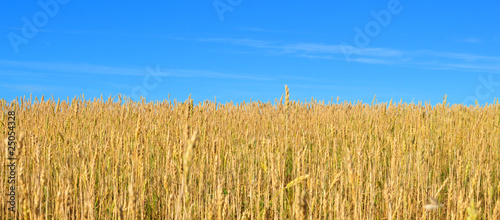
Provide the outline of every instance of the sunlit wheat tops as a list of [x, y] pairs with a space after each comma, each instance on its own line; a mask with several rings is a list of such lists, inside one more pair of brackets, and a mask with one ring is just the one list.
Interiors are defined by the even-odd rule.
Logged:
[[285, 85], [286, 94], [285, 97], [285, 110], [287, 111], [289, 107], [290, 103], [289, 94], [289, 90], [287, 85]]
[[[0, 219], [467, 219], [500, 219], [500, 107], [498, 103], [481, 106], [467, 106], [442, 103], [432, 106], [428, 103], [408, 104], [400, 102], [366, 104], [359, 102], [335, 102], [333, 97], [329, 104], [313, 99], [309, 102], [291, 100], [289, 89], [286, 85], [283, 95], [272, 102], [255, 101], [239, 103], [194, 102], [190, 97], [187, 101], [133, 102], [124, 97], [87, 100], [83, 96], [65, 100], [20, 97], [15, 103], [0, 100], [1, 144], [7, 149], [7, 110], [16, 110], [16, 139], [20, 142], [16, 151], [16, 184], [17, 216], [9, 215], [6, 196], [0, 196]], [[3, 165], [0, 194], [6, 195], [9, 189], [7, 166]], [[7, 161], [5, 152], [0, 158], [6, 165]]]

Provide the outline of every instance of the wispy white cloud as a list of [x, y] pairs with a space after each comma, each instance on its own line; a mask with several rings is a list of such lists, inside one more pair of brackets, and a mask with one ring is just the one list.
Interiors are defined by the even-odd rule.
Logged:
[[452, 69], [466, 69], [479, 71], [494, 72], [500, 72], [500, 65], [488, 65], [464, 64], [443, 64], [440, 66], [447, 67], [448, 67]]
[[60, 73], [75, 74], [97, 74], [118, 75], [122, 75], [137, 76], [144, 75], [144, 69], [136, 69], [116, 67], [99, 65], [89, 64], [75, 63], [53, 62], [22, 61], [4, 60], [0, 60], [0, 64], [6, 69], [8, 68], [12, 70], [26, 70], [48, 72]]
[[352, 86], [336, 85], [332, 85], [326, 84], [328, 85], [322, 84], [290, 84], [290, 87], [297, 88], [311, 89], [330, 90], [343, 90], [358, 91], [365, 90], [369, 87], [363, 86]]
[[440, 57], [446, 58], [453, 59], [468, 61], [481, 61], [496, 62], [500, 62], [500, 57], [483, 56], [479, 55], [457, 53], [439, 52], [431, 51], [424, 51], [423, 54], [426, 55]]
[[244, 39], [222, 38], [201, 38], [196, 41], [213, 42], [222, 43], [258, 48], [273, 49], [277, 49], [281, 51], [281, 54], [306, 53], [313, 54], [342, 54], [346, 51], [350, 51], [356, 55], [365, 56], [378, 56], [383, 57], [400, 56], [404, 55], [405, 52], [397, 50], [384, 48], [357, 48], [347, 45], [334, 45], [310, 43], [283, 44], [278, 42], [257, 40], [242, 38]]
[[[135, 87], [130, 82], [142, 83], [148, 74], [153, 74], [146, 68], [120, 67], [89, 64], [54, 62], [20, 61], [6, 60], [0, 60], [0, 78], [6, 78], [3, 76], [9, 76], [9, 80], [0, 81], [0, 88], [5, 88], [19, 92], [34, 93], [44, 92], [45, 93], [51, 93], [59, 91], [70, 92], [83, 92], [81, 85], [93, 85], [84, 91], [94, 88], [112, 88], [127, 92]], [[212, 78], [232, 81], [237, 80], [260, 82], [270, 81], [280, 79], [261, 76], [232, 73], [225, 73], [213, 71], [190, 69], [164, 69], [160, 68], [155, 71], [154, 76], [163, 78], [164, 81], [172, 77], [186, 77], [202, 79]], [[71, 85], [76, 85], [75, 82], [79, 83], [78, 88], [72, 88]], [[110, 76], [118, 80], [109, 80], [110, 77], [103, 76]]]
[[244, 27], [240, 27], [242, 28], [238, 28], [235, 30], [245, 31], [254, 32], [258, 32], [275, 33], [285, 33], [302, 34], [308, 34], [308, 32], [289, 31], [285, 30], [265, 29], [261, 28]]
[[[4, 74], [16, 72], [17, 73], [22, 73], [30, 75], [45, 74], [79, 75], [84, 74], [105, 75], [128, 76], [143, 76], [149, 73], [145, 68], [119, 67], [90, 64], [55, 62], [20, 61], [4, 60], [0, 60], [0, 66], [3, 66], [3, 70], [0, 70], [0, 74]], [[239, 74], [224, 73], [215, 71], [200, 70], [192, 69], [161, 69], [161, 71], [154, 73], [159, 76], [178, 77], [190, 77], [213, 78], [235, 79], [256, 80], [272, 80], [272, 78], [267, 77]]]
[[237, 30], [246, 31], [257, 32], [261, 32], [278, 33], [283, 33], [287, 31], [279, 30], [273, 30], [269, 29], [255, 28], [243, 27], [241, 28], [237, 28]]
[[470, 43], [475, 44], [482, 43], [482, 40], [478, 38], [464, 38], [462, 39], [456, 39], [453, 41], [459, 42]]
[[[370, 64], [413, 66], [423, 68], [434, 69], [439, 68], [466, 71], [480, 71], [500, 73], [500, 57], [461, 53], [444, 52], [429, 50], [421, 50], [407, 51], [389, 48], [357, 48], [349, 45], [337, 44], [301, 43], [290, 44], [277, 42], [246, 39], [218, 38], [212, 39], [196, 39], [199, 41], [223, 43], [259, 49], [262, 49], [264, 53], [271, 55], [284, 55], [314, 59], [325, 59], [341, 61], [347, 61]], [[346, 58], [346, 52], [350, 57], [349, 61]]]
[[[383, 59], [375, 58], [354, 58], [350, 60], [354, 62], [355, 62], [371, 64], [391, 64], [391, 62], [387, 60]], [[298, 57], [302, 57], [314, 59], [322, 59], [333, 60], [342, 61], [346, 59], [332, 56], [325, 56], [307, 55], [295, 55]]]
[[[64, 34], [117, 34], [117, 32], [106, 31], [88, 30], [65, 29], [54, 29], [40, 28], [36, 30], [40, 32], [48, 32]], [[23, 31], [23, 29], [18, 27], [0, 27], [0, 30], [20, 31]]]
[[[56, 29], [40, 28], [36, 31], [46, 33], [52, 33], [70, 35], [107, 35], [117, 37], [139, 38], [152, 39], [158, 39], [179, 40], [185, 40], [185, 38], [167, 34], [150, 34], [144, 33], [124, 32], [105, 30], [100, 30], [66, 29]], [[18, 27], [0, 27], [0, 31], [7, 31], [20, 32], [24, 30]]]
[[247, 39], [243, 38], [243, 39], [223, 38], [199, 38], [195, 41], [208, 42], [225, 43], [230, 44], [246, 46], [252, 47], [263, 48], [270, 48], [274, 47], [275, 42], [257, 40]]
[[172, 73], [172, 76], [185, 77], [193, 77], [212, 78], [233, 79], [255, 80], [264, 81], [270, 80], [274, 80], [272, 78], [256, 76], [245, 75], [239, 74], [230, 74], [213, 71], [197, 70], [180, 69], [176, 69], [167, 71]]
[[2, 84], [0, 87], [2, 87], [8, 89], [12, 89], [17, 90], [22, 92], [33, 93], [42, 92], [53, 91], [57, 88], [54, 87], [38, 85], [28, 84]]

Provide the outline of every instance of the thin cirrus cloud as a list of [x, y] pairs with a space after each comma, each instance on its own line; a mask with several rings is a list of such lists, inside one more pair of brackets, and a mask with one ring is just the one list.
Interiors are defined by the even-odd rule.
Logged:
[[[0, 73], [11, 73], [16, 72], [19, 77], [20, 75], [35, 76], [41, 74], [49, 73], [54, 74], [73, 75], [77, 74], [81, 75], [84, 74], [111, 75], [128, 76], [145, 76], [148, 72], [147, 68], [128, 68], [109, 66], [90, 64], [70, 63], [23, 61], [0, 60], [0, 65], [4, 68]], [[157, 69], [154, 75], [173, 77], [190, 77], [211, 78], [234, 79], [257, 80], [273, 80], [272, 78], [239, 74], [230, 74], [213, 71], [186, 69]]]
[[[388, 48], [357, 48], [349, 45], [339, 44], [298, 43], [289, 44], [270, 41], [255, 40], [246, 38], [242, 39], [224, 38], [204, 38], [195, 40], [197, 41], [204, 42], [221, 43], [258, 49], [270, 55], [284, 55], [308, 58], [311, 59], [323, 59], [354, 62], [370, 64], [396, 65], [403, 66], [411, 66], [429, 69], [451, 69], [474, 72], [478, 71], [493, 72], [500, 73], [500, 57], [485, 56], [472, 54], [444, 52], [429, 50], [423, 50], [407, 51]], [[346, 59], [346, 52], [350, 54], [348, 59]]]
[[284, 33], [288, 31], [278, 30], [265, 29], [259, 28], [237, 28], [237, 30], [246, 31], [257, 32], [261, 32], [278, 33]]
[[300, 34], [309, 34], [309, 32], [290, 31], [282, 30], [267, 29], [257, 28], [245, 27], [241, 27], [243, 28], [236, 28], [236, 30], [243, 31], [251, 32], [266, 33], [277, 33]]
[[475, 44], [482, 43], [482, 40], [478, 38], [464, 38], [462, 39], [455, 39], [454, 41], [458, 42], [469, 43]]
[[[117, 81], [115, 82], [107, 80], [104, 76], [127, 77], [135, 78], [140, 82], [149, 73], [148, 68], [128, 68], [90, 64], [46, 62], [24, 61], [0, 60], [0, 75], [14, 76], [9, 84], [0, 84], [0, 88], [12, 89], [17, 91], [30, 93], [45, 92], [69, 91], [82, 92], [81, 87], [75, 88], [66, 86], [68, 80], [84, 83], [98, 84], [107, 87], [124, 90], [130, 89], [130, 85], [125, 81]], [[160, 77], [180, 77], [203, 78], [210, 78], [230, 80], [241, 80], [264, 81], [275, 80], [271, 78], [240, 74], [230, 74], [213, 71], [186, 69], [160, 69], [160, 66], [150, 67], [155, 71], [154, 75]]]
[[[388, 60], [381, 59], [375, 58], [351, 58], [350, 61], [362, 63], [373, 64], [391, 64], [393, 63]], [[315, 55], [307, 55], [303, 54], [301, 55], [296, 55], [297, 57], [301, 57], [313, 59], [323, 59], [332, 60], [343, 61], [346, 59], [345, 58], [338, 57], [332, 56], [325, 55], [327, 56]]]
[[33, 93], [45, 91], [55, 91], [56, 89], [56, 88], [48, 86], [35, 85], [29, 84], [1, 84], [0, 87], [2, 87], [8, 89], [12, 89], [24, 92]]
[[81, 73], [90, 74], [97, 74], [120, 75], [137, 76], [144, 75], [145, 70], [136, 69], [113, 67], [109, 66], [86, 64], [63, 63], [53, 62], [22, 61], [0, 60], [0, 65], [11, 70], [18, 71], [24, 71], [34, 73], [38, 72], [43, 73], [49, 72], [58, 73], [74, 73], [83, 74]]

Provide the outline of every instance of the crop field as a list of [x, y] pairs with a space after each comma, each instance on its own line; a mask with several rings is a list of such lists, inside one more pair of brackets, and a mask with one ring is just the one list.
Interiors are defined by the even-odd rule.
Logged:
[[[500, 219], [500, 104], [493, 104], [471, 106], [440, 104], [377, 103], [373, 104], [312, 100], [304, 101], [290, 101], [287, 89], [285, 94], [273, 102], [219, 103], [212, 101], [193, 103], [191, 98], [185, 101], [166, 100], [162, 102], [133, 102], [120, 97], [87, 100], [82, 96], [66, 100], [39, 98], [19, 98], [13, 102], [0, 101], [3, 152], [0, 157], [4, 164], [0, 177], [0, 204], [2, 219], [280, 219]], [[15, 157], [15, 212], [9, 211], [10, 170], [8, 157]], [[9, 112], [15, 112], [15, 151], [8, 152]]]

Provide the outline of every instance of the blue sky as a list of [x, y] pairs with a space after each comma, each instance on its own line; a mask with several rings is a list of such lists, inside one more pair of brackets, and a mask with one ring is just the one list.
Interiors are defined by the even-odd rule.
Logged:
[[190, 93], [195, 102], [217, 98], [217, 102], [260, 100], [265, 102], [280, 98], [286, 83], [289, 87], [293, 100], [324, 100], [337, 99], [370, 103], [376, 94], [378, 102], [401, 99], [405, 102], [429, 101], [433, 104], [440, 103], [446, 93], [449, 103], [473, 104], [473, 100], [491, 103], [500, 93], [500, 1], [442, 1], [434, 2], [415, 0], [351, 1], [288, 1], [238, 0], [182, 1], [178, 0], [137, 2], [117, 1], [42, 0], [38, 1], [5, 1], [0, 8], [0, 98], [10, 101], [16, 97], [30, 94], [65, 99], [84, 94], [86, 98], [123, 94], [136, 100], [139, 95], [145, 96], [147, 101], [169, 99], [186, 100]]

